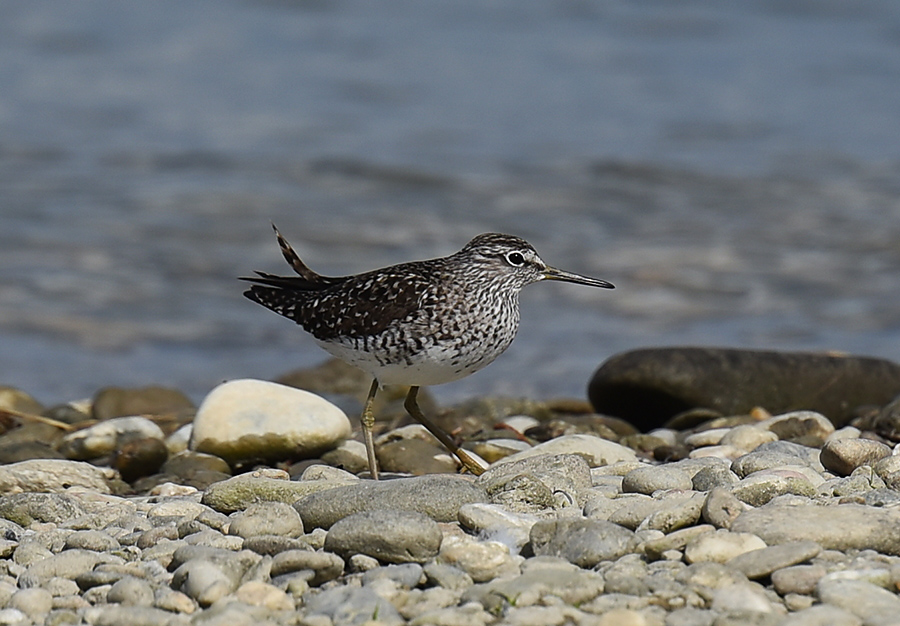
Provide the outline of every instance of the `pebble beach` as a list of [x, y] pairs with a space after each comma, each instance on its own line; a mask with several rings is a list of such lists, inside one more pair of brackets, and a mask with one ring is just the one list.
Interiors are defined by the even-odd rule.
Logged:
[[[423, 428], [402, 418], [402, 390], [387, 389], [378, 410], [377, 452], [384, 480], [370, 480], [356, 416], [367, 382], [350, 368], [331, 362], [272, 381], [237, 379], [214, 387], [197, 408], [175, 388], [104, 388], [90, 399], [46, 408], [20, 389], [0, 389], [0, 531], [0, 625], [351, 625], [374, 624], [459, 625], [717, 626], [747, 624], [790, 626], [896, 624], [900, 609], [900, 458], [890, 436], [898, 402], [865, 408], [841, 425], [816, 410], [768, 411], [763, 400], [746, 412], [727, 414], [696, 406], [651, 429], [605, 413], [585, 400], [482, 398], [446, 408], [423, 396], [423, 405], [490, 468], [479, 477], [459, 473], [457, 463]], [[596, 372], [591, 389], [622, 374], [612, 362]], [[643, 383], [660, 390], [671, 382], [656, 374]], [[671, 357], [664, 351], [639, 356], [647, 363]], [[837, 363], [852, 373], [859, 364], [848, 358]]]

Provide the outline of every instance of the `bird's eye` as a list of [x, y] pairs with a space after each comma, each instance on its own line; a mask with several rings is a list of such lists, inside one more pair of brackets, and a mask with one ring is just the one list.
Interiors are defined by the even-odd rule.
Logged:
[[506, 259], [509, 264], [514, 267], [522, 267], [525, 263], [525, 259], [522, 253], [518, 252], [511, 252], [506, 255]]

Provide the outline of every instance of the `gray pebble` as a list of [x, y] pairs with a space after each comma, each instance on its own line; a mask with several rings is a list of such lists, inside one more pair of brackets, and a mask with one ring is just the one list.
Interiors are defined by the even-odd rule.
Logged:
[[517, 461], [498, 463], [492, 466], [476, 480], [476, 484], [486, 490], [494, 502], [499, 502], [498, 495], [509, 490], [508, 485], [518, 476], [527, 475], [533, 478], [547, 489], [551, 495], [551, 503], [558, 502], [561, 506], [576, 505], [583, 506], [592, 483], [590, 466], [582, 456], [570, 454], [544, 455], [527, 457]]
[[60, 524], [86, 514], [85, 510], [79, 499], [68, 494], [50, 493], [17, 493], [0, 497], [0, 517], [10, 521], [22, 527], [26, 527], [36, 521]]
[[660, 465], [643, 467], [633, 470], [624, 476], [622, 484], [622, 491], [628, 493], [639, 493], [650, 495], [659, 490], [692, 490], [692, 483], [691, 476], [686, 472], [670, 465]]
[[638, 544], [633, 532], [613, 523], [601, 520], [583, 519], [560, 519], [542, 521], [535, 524], [530, 533], [531, 544], [535, 555], [559, 556], [580, 567], [590, 568], [605, 560], [613, 560], [633, 550]]
[[856, 616], [848, 611], [832, 605], [820, 604], [789, 614], [780, 622], [779, 626], [863, 626], [863, 622]]
[[[437, 521], [456, 521], [459, 509], [463, 504], [474, 502], [487, 502], [487, 496], [484, 491], [465, 478], [451, 475], [426, 475], [417, 477], [382, 481], [362, 481], [306, 496], [294, 504], [307, 528], [319, 527], [328, 529], [336, 522], [354, 513], [376, 509], [401, 509], [421, 512]], [[312, 485], [322, 481], [312, 481]]]
[[823, 466], [830, 471], [840, 476], [850, 475], [855, 469], [863, 465], [873, 465], [882, 459], [891, 456], [892, 451], [890, 447], [881, 442], [867, 439], [854, 438], [846, 439], [830, 439], [821, 447], [820, 459]]
[[540, 518], [535, 515], [511, 512], [503, 507], [493, 504], [474, 503], [463, 505], [459, 511], [459, 521], [463, 528], [484, 538], [498, 540], [520, 549], [528, 542], [530, 529]]
[[133, 606], [149, 606], [153, 604], [154, 598], [154, 592], [152, 587], [147, 581], [137, 578], [128, 576], [121, 579], [114, 583], [107, 594], [107, 602], [112, 603], [116, 603]]
[[900, 599], [896, 594], [868, 582], [852, 580], [830, 580], [822, 579], [817, 586], [817, 597], [824, 604], [834, 605], [855, 615], [867, 624], [889, 624], [896, 623], [897, 616], [900, 615]]
[[198, 602], [202, 606], [208, 606], [232, 593], [238, 586], [244, 571], [234, 562], [221, 561], [217, 562], [199, 558], [188, 561], [177, 568], [173, 575], [172, 586]]
[[271, 567], [271, 574], [272, 578], [306, 570], [310, 572], [310, 585], [317, 585], [335, 579], [343, 573], [344, 567], [344, 561], [336, 555], [328, 552], [315, 552], [307, 550], [289, 550], [276, 555], [273, 559]]
[[750, 579], [755, 579], [764, 577], [779, 569], [805, 562], [813, 558], [821, 552], [821, 546], [813, 541], [798, 541], [764, 548], [739, 555], [730, 560], [727, 565], [742, 572]]
[[486, 584], [471, 587], [462, 594], [462, 602], [476, 601], [489, 610], [494, 609], [502, 609], [504, 605], [508, 606], [511, 600], [522, 606], [529, 606], [539, 603], [543, 597], [557, 598], [568, 604], [579, 605], [589, 602], [600, 595], [604, 588], [603, 577], [596, 572], [577, 568], [564, 560], [545, 557], [536, 557], [524, 562], [520, 576], [495, 580]]
[[363, 574], [362, 580], [364, 585], [373, 583], [374, 581], [386, 579], [392, 581], [402, 588], [407, 589], [411, 589], [419, 585], [423, 579], [424, 575], [422, 566], [416, 563], [405, 563], [401, 564], [391, 565], [370, 569]]
[[811, 498], [817, 494], [816, 488], [806, 477], [799, 475], [781, 475], [764, 471], [760, 471], [744, 478], [731, 487], [731, 492], [741, 501], [751, 506], [758, 507], [762, 506], [778, 496], [789, 494], [799, 495]]
[[650, 559], [655, 560], [662, 558], [664, 553], [673, 550], [683, 550], [685, 546], [698, 536], [707, 534], [715, 531], [715, 527], [707, 524], [701, 524], [695, 526], [679, 529], [656, 539], [646, 541], [643, 545], [644, 554]]
[[0, 466], [0, 493], [8, 493], [25, 492], [19, 495], [45, 495], [37, 492], [47, 492], [52, 493], [61, 492], [72, 487], [78, 487], [98, 493], [106, 494], [110, 493], [110, 484], [116, 474], [113, 470], [94, 466], [83, 462], [60, 459], [33, 459]]
[[754, 533], [762, 538], [768, 545], [807, 540], [814, 541], [826, 549], [842, 550], [855, 549], [874, 549], [885, 554], [900, 555], [900, 538], [894, 530], [900, 526], [900, 510], [894, 508], [882, 509], [852, 504], [837, 506], [821, 506], [810, 504], [788, 506], [774, 503], [766, 506], [742, 512], [732, 523], [731, 530]]
[[246, 538], [262, 535], [278, 535], [288, 537], [300, 537], [304, 532], [303, 523], [297, 511], [290, 505], [280, 502], [255, 503], [243, 511], [234, 514], [229, 529], [228, 534]]
[[425, 564], [423, 570], [429, 582], [433, 585], [453, 590], [462, 590], [471, 587], [473, 583], [472, 577], [464, 571], [454, 566], [431, 561]]
[[78, 576], [90, 571], [102, 560], [110, 558], [97, 553], [83, 550], [73, 549], [56, 554], [31, 564], [19, 578], [19, 586], [23, 588], [37, 587], [50, 578], [59, 577], [74, 579]]
[[36, 621], [41, 621], [46, 614], [53, 608], [53, 598], [49, 591], [41, 588], [33, 588], [29, 589], [22, 589], [14, 593], [9, 600], [8, 607], [14, 609], [18, 609]]
[[438, 524], [428, 516], [412, 511], [386, 509], [366, 511], [346, 517], [331, 526], [325, 541], [325, 549], [347, 558], [354, 554], [365, 554], [389, 563], [424, 562], [438, 554], [443, 537]]
[[342, 481], [323, 480], [307, 481], [294, 481], [255, 475], [251, 473], [237, 476], [210, 485], [203, 493], [202, 503], [221, 513], [229, 514], [246, 508], [254, 503], [269, 502], [282, 502], [291, 504], [313, 493], [331, 489], [344, 485]]
[[774, 588], [779, 595], [784, 596], [790, 593], [809, 595], [814, 593], [819, 580], [826, 575], [827, 571], [824, 566], [817, 564], [811, 565], [796, 565], [782, 568], [772, 572], [771, 577]]
[[349, 587], [338, 587], [304, 598], [307, 615], [311, 617], [321, 615], [330, 618], [332, 624], [337, 624], [349, 626], [361, 626], [377, 616], [378, 623], [388, 625], [399, 625], [405, 622], [392, 604], [378, 595], [368, 587], [355, 588]]
[[715, 465], [702, 468], [692, 477], [692, 488], [697, 491], [708, 491], [717, 486], [727, 487], [734, 484], [739, 481], [738, 477], [729, 467], [720, 465]]
[[85, 619], [94, 626], [120, 626], [124, 624], [131, 626], [187, 626], [190, 622], [186, 616], [179, 616], [154, 607], [125, 607], [116, 605], [90, 607], [85, 613]]
[[67, 538], [65, 544], [65, 549], [81, 549], [100, 552], [116, 550], [120, 547], [119, 542], [106, 533], [101, 531], [93, 530], [86, 530], [84, 531], [76, 531]]
[[738, 458], [732, 464], [731, 469], [740, 477], [744, 477], [758, 471], [792, 465], [804, 465], [819, 470], [824, 469], [818, 459], [819, 454], [817, 449], [808, 447], [788, 441], [776, 441], [761, 445], [753, 451]]
[[677, 497], [667, 498], [660, 501], [660, 506], [640, 523], [637, 530], [657, 530], [667, 533], [677, 529], [696, 524], [700, 518], [703, 505], [706, 499], [706, 495], [701, 493], [688, 492], [685, 497]]
[[243, 549], [249, 550], [262, 555], [268, 555], [273, 556], [281, 552], [288, 550], [294, 550], [309, 549], [310, 547], [306, 541], [296, 538], [277, 535], [258, 535], [260, 536], [249, 537], [243, 540]]

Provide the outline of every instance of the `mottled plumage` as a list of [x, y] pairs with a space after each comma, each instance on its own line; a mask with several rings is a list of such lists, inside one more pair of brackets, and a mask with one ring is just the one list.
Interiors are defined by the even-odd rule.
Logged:
[[[514, 236], [490, 233], [479, 235], [458, 252], [448, 257], [405, 263], [352, 276], [324, 277], [310, 270], [276, 229], [276, 235], [284, 257], [299, 276], [285, 277], [259, 272], [257, 277], [243, 279], [255, 283], [244, 293], [248, 298], [300, 324], [326, 351], [372, 375], [375, 380], [362, 421], [369, 446], [371, 425], [370, 404], [379, 383], [413, 386], [407, 406], [415, 417], [432, 429], [415, 405], [415, 392], [419, 386], [445, 383], [465, 377], [489, 364], [511, 344], [519, 324], [518, 293], [525, 285], [545, 279], [559, 280], [612, 289], [611, 283], [549, 268], [527, 241]], [[371, 450], [370, 461], [373, 475], [377, 475]], [[474, 472], [480, 467], [462, 459]], [[464, 455], [454, 444], [451, 450]]]

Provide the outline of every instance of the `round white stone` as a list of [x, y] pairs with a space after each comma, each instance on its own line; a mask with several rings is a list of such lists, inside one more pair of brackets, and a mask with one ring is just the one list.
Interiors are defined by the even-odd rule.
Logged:
[[336, 446], [351, 434], [351, 425], [343, 411], [328, 401], [312, 393], [272, 382], [249, 379], [241, 379], [223, 383], [211, 391], [203, 401], [194, 420], [190, 444], [190, 449], [216, 455], [232, 463], [256, 460], [280, 460], [290, 458], [312, 458]]

